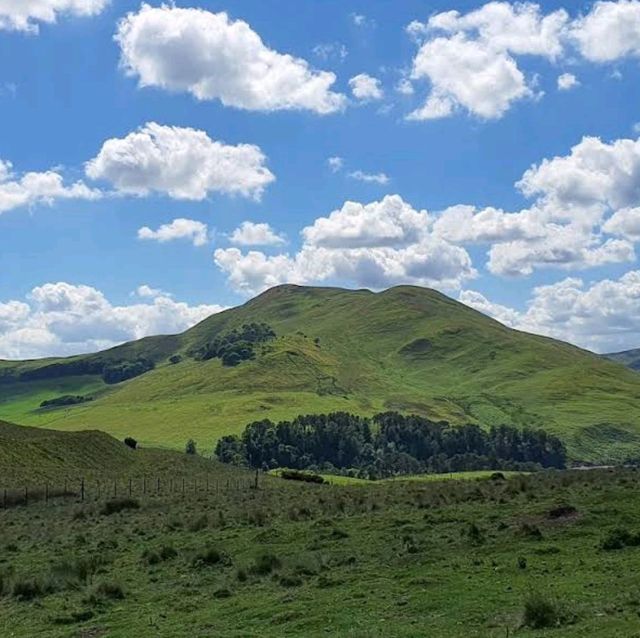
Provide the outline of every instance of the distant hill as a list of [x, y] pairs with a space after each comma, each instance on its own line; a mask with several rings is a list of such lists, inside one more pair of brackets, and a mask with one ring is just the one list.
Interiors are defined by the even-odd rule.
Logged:
[[640, 371], [640, 348], [636, 349], [603, 355], [607, 358], [622, 364], [636, 371]]
[[[419, 413], [454, 423], [508, 424], [546, 428], [564, 438], [573, 458], [601, 462], [637, 456], [640, 445], [640, 376], [624, 367], [566, 343], [509, 329], [492, 319], [433, 290], [403, 285], [381, 292], [286, 285], [273, 288], [245, 304], [210, 317], [181, 335], [150, 337], [96, 354], [60, 359], [0, 363], [0, 417], [11, 421], [59, 429], [102, 429], [121, 439], [128, 434], [144, 442], [182, 448], [189, 437], [196, 439], [201, 449], [211, 450], [220, 435], [240, 431], [251, 420], [290, 418], [298, 414], [344, 410], [365, 415], [387, 410]], [[229, 367], [220, 358], [196, 361], [197, 353], [216, 351], [232, 330], [251, 322], [267, 324], [278, 336], [253, 346], [254, 358]], [[92, 398], [78, 404], [40, 408], [41, 402], [66, 395]], [[105, 382], [104, 369], [109, 368], [109, 382]], [[131, 373], [139, 376], [117, 382]]]

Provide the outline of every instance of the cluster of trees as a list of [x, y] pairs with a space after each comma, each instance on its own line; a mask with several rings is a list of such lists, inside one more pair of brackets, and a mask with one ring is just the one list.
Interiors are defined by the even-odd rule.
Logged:
[[0, 384], [18, 381], [29, 381], [86, 375], [101, 375], [105, 383], [117, 383], [140, 375], [154, 368], [154, 362], [148, 359], [140, 358], [132, 361], [120, 360], [115, 361], [102, 358], [89, 358], [85, 359], [71, 359], [48, 364], [38, 368], [24, 370], [16, 374], [13, 371], [0, 375]]
[[44, 408], [47, 407], [52, 407], [73, 405], [86, 402], [92, 400], [92, 397], [79, 395], [64, 395], [53, 399], [45, 400], [41, 402], [40, 407]]
[[267, 469], [280, 467], [342, 473], [373, 479], [396, 475], [429, 472], [445, 472], [490, 469], [510, 469], [533, 470], [545, 467], [563, 468], [566, 463], [566, 449], [560, 439], [542, 430], [522, 429], [504, 425], [485, 430], [476, 425], [451, 426], [446, 422], [437, 422], [415, 415], [404, 416], [396, 412], [380, 413], [370, 419], [342, 412], [338, 413], [300, 416], [292, 421], [273, 422], [265, 420], [249, 424], [241, 436], [229, 435], [219, 440], [214, 454], [223, 462]]
[[202, 361], [220, 357], [223, 365], [228, 366], [235, 366], [245, 360], [253, 359], [255, 355], [254, 348], [256, 344], [275, 338], [276, 334], [267, 323], [250, 323], [242, 326], [239, 330], [235, 329], [216, 338], [203, 346], [195, 352], [194, 359]]
[[105, 383], [112, 384], [118, 383], [138, 376], [154, 368], [155, 364], [151, 360], [140, 358], [134, 361], [122, 361], [110, 363], [105, 365], [102, 372], [102, 377]]

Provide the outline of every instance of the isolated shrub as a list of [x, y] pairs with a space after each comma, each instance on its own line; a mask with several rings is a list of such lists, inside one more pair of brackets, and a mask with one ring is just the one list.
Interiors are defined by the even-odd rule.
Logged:
[[176, 364], [180, 363], [182, 360], [182, 356], [180, 355], [172, 355], [169, 359], [170, 363], [175, 365]]
[[126, 445], [132, 449], [137, 449], [138, 443], [134, 438], [130, 437], [126, 437], [124, 440], [125, 445]]
[[295, 470], [282, 470], [280, 474], [280, 478], [287, 480], [292, 480], [306, 482], [320, 484], [325, 483], [325, 479], [321, 476], [317, 474], [307, 472], [303, 472]]
[[264, 553], [257, 556], [251, 568], [251, 572], [257, 575], [267, 575], [281, 566], [281, 562], [279, 558], [273, 554], [269, 553]]
[[523, 626], [535, 629], [539, 629], [557, 627], [563, 624], [564, 620], [564, 615], [556, 602], [548, 598], [537, 592], [532, 592], [527, 598], [524, 604], [523, 619]]
[[30, 601], [51, 592], [53, 588], [47, 583], [38, 578], [31, 577], [14, 579], [11, 592], [16, 599], [22, 601]]
[[572, 516], [577, 514], [577, 510], [574, 506], [567, 504], [563, 504], [554, 507], [549, 510], [547, 514], [548, 518], [553, 519], [557, 519]]
[[295, 575], [288, 574], [281, 576], [279, 580], [279, 584], [284, 587], [297, 587], [302, 585], [303, 583], [302, 579]]
[[58, 586], [64, 589], [73, 589], [78, 588], [88, 583], [92, 577], [104, 563], [103, 557], [95, 554], [90, 556], [65, 558], [52, 566], [51, 571], [51, 576]]
[[633, 533], [628, 530], [620, 528], [617, 528], [610, 531], [601, 543], [601, 548], [606, 551], [619, 550], [628, 547], [640, 545], [640, 532], [636, 533]]
[[197, 451], [197, 447], [195, 442], [193, 439], [189, 439], [186, 444], [185, 449], [185, 453], [189, 455], [196, 455]]
[[232, 591], [225, 587], [223, 587], [218, 589], [213, 593], [213, 597], [219, 599], [221, 599], [228, 598], [232, 596]]
[[522, 557], [518, 557], [517, 561], [517, 565], [519, 569], [523, 570], [527, 568], [527, 560], [526, 558], [521, 556]]
[[468, 526], [466, 531], [466, 535], [468, 539], [471, 543], [475, 545], [481, 545], [484, 541], [484, 535], [481, 529], [472, 521]]
[[195, 554], [192, 560], [192, 564], [194, 567], [213, 566], [223, 564], [228, 564], [230, 561], [229, 557], [221, 551], [216, 548], [208, 547]]
[[127, 510], [139, 509], [140, 505], [138, 500], [127, 497], [108, 500], [101, 509], [102, 514], [107, 516], [116, 513]]
[[543, 536], [542, 532], [536, 525], [525, 522], [521, 524], [519, 531], [520, 535], [526, 538], [534, 540], [542, 540]]
[[505, 475], [501, 472], [495, 472], [490, 475], [490, 480], [495, 481], [505, 481], [506, 479]]
[[125, 593], [123, 587], [118, 583], [114, 581], [102, 581], [93, 589], [93, 596], [96, 598], [100, 598], [112, 600], [121, 600], [125, 598]]

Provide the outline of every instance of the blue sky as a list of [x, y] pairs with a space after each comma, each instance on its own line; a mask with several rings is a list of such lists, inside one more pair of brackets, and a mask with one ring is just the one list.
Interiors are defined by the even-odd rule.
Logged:
[[533, 5], [368, 0], [364, 2], [308, 1], [177, 2], [172, 5], [111, 0], [14, 0], [0, 10], [0, 358], [23, 358], [89, 351], [148, 334], [182, 330], [213, 311], [240, 303], [271, 285], [284, 282], [380, 289], [402, 283], [432, 286], [515, 327], [561, 338], [600, 351], [640, 346], [640, 277], [634, 247], [640, 239], [640, 171], [639, 114], [640, 1], [544, 3]]

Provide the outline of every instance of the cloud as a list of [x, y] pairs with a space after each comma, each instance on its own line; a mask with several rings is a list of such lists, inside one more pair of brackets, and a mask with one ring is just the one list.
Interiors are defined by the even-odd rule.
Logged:
[[349, 85], [354, 96], [357, 99], [365, 102], [381, 100], [384, 96], [384, 92], [381, 86], [380, 80], [365, 73], [361, 73], [353, 77], [349, 80]]
[[557, 77], [557, 86], [558, 90], [566, 91], [576, 87], [580, 85], [579, 81], [577, 80], [576, 76], [570, 73], [564, 73]]
[[217, 305], [198, 305], [194, 306], [174, 300], [167, 294], [144, 285], [137, 290], [142, 296], [148, 298], [148, 302], [122, 306], [112, 305], [101, 291], [89, 286], [58, 282], [35, 287], [27, 297], [26, 302], [14, 300], [0, 304], [0, 358], [21, 359], [49, 356], [62, 356], [95, 351], [149, 335], [181, 332], [210, 315], [225, 309]]
[[584, 221], [591, 222], [598, 219], [607, 206], [614, 209], [633, 205], [640, 201], [640, 140], [619, 139], [607, 144], [596, 137], [585, 137], [573, 147], [568, 155], [543, 160], [539, 165], [534, 165], [524, 173], [517, 186], [527, 196], [539, 196], [559, 210], [566, 208], [568, 216], [575, 217], [575, 207], [579, 208]]
[[274, 231], [268, 223], [254, 223], [250, 221], [245, 221], [239, 227], [235, 229], [230, 237], [231, 243], [242, 246], [259, 246], [280, 245], [286, 243], [285, 238]]
[[122, 138], [109, 139], [103, 145], [98, 155], [86, 164], [86, 175], [92, 179], [109, 181], [121, 193], [135, 195], [146, 195], [152, 192], [166, 194], [175, 199], [200, 200], [215, 192], [261, 199], [264, 188], [276, 179], [265, 165], [266, 159], [260, 148], [249, 144], [228, 145], [211, 139], [206, 132], [189, 128], [165, 126], [151, 122]]
[[314, 46], [313, 53], [319, 58], [325, 61], [332, 60], [336, 60], [340, 62], [344, 61], [348, 55], [348, 49], [344, 44], [337, 42], [332, 42], [328, 43], [322, 43]]
[[349, 177], [356, 180], [365, 182], [370, 183], [375, 183], [383, 185], [389, 183], [390, 179], [386, 174], [382, 172], [374, 174], [364, 172], [360, 170], [357, 170], [349, 173]]
[[44, 172], [29, 172], [18, 175], [14, 174], [11, 162], [0, 160], [0, 214], [7, 211], [24, 206], [31, 206], [41, 204], [52, 205], [59, 199], [71, 199], [92, 200], [99, 199], [102, 195], [100, 191], [90, 188], [81, 181], [65, 186], [63, 177], [55, 169]]
[[621, 0], [617, 2], [596, 2], [589, 13], [585, 16], [576, 20], [572, 25], [571, 34], [577, 45], [582, 56], [590, 61], [598, 63], [605, 63], [628, 57], [640, 57], [640, 3], [636, 0]]
[[194, 220], [182, 218], [176, 218], [170, 223], [161, 225], [156, 231], [146, 226], [142, 227], [138, 230], [138, 239], [143, 240], [154, 240], [163, 243], [180, 239], [186, 239], [192, 242], [194, 246], [204, 246], [208, 241], [208, 228], [206, 224], [202, 222]]
[[532, 95], [523, 75], [512, 58], [504, 52], [494, 50], [481, 42], [468, 40], [462, 34], [449, 38], [437, 38], [423, 44], [413, 62], [411, 78], [415, 80], [428, 79], [432, 85], [431, 93], [423, 106], [410, 114], [408, 119], [419, 120], [440, 118], [451, 115], [456, 108], [461, 107], [482, 118], [493, 119], [501, 117], [513, 102]]
[[346, 202], [342, 208], [331, 213], [328, 217], [320, 218], [302, 231], [304, 242], [300, 250], [292, 255], [287, 254], [267, 255], [258, 251], [243, 252], [236, 248], [219, 249], [214, 252], [214, 262], [227, 275], [230, 285], [240, 292], [253, 294], [283, 282], [303, 284], [336, 281], [379, 289], [393, 284], [410, 283], [447, 288], [458, 288], [462, 282], [477, 275], [464, 248], [454, 246], [429, 232], [430, 217], [426, 211], [417, 211], [396, 195], [366, 205], [355, 202]]
[[121, 64], [127, 74], [137, 78], [141, 87], [156, 87], [177, 92], [188, 92], [199, 100], [220, 100], [224, 105], [249, 110], [271, 111], [282, 110], [307, 110], [320, 114], [334, 113], [344, 108], [346, 101], [343, 95], [330, 91], [337, 78], [333, 73], [313, 70], [305, 60], [275, 51], [267, 47], [257, 33], [244, 21], [230, 19], [226, 13], [214, 13], [201, 9], [182, 9], [168, 4], [156, 8], [143, 3], [138, 13], [130, 13], [120, 21], [115, 38], [121, 49]]
[[419, 43], [419, 49], [414, 59], [411, 78], [415, 80], [426, 79], [431, 83], [431, 91], [424, 105], [410, 114], [409, 119], [421, 120], [447, 117], [460, 108], [484, 119], [500, 118], [516, 101], [535, 95], [532, 81], [528, 81], [518, 66], [515, 57], [523, 55], [534, 55], [554, 60], [564, 52], [563, 39], [569, 17], [563, 9], [545, 15], [541, 14], [539, 6], [531, 3], [512, 4], [505, 2], [491, 2], [467, 14], [451, 11], [435, 14], [425, 23], [414, 21], [406, 28], [409, 35]]
[[510, 213], [490, 207], [480, 210], [473, 206], [465, 205], [458, 205], [447, 208], [440, 213], [434, 224], [434, 233], [449, 241], [457, 243], [488, 243], [518, 239], [530, 239], [544, 237], [547, 233], [544, 221], [536, 210], [525, 210], [518, 213]]
[[1, 0], [0, 5], [0, 30], [20, 31], [32, 34], [38, 34], [40, 22], [54, 24], [60, 14], [67, 14], [73, 16], [93, 16], [101, 13], [108, 4], [110, 0]]
[[334, 211], [327, 217], [320, 217], [310, 226], [303, 229], [302, 235], [306, 244], [331, 248], [346, 248], [392, 246], [404, 245], [417, 242], [428, 233], [431, 219], [427, 211], [423, 210], [417, 211], [398, 195], [389, 195], [380, 200], [366, 204], [350, 201], [345, 202], [342, 208]]
[[147, 284], [142, 284], [136, 288], [135, 293], [131, 293], [139, 297], [146, 298], [153, 298], [163, 296], [171, 297], [170, 293], [166, 293], [160, 289], [152, 287]]
[[[640, 240], [637, 209], [640, 205], [640, 140], [621, 139], [607, 143], [597, 138], [585, 137], [565, 155], [546, 159], [526, 170], [516, 186], [525, 196], [534, 198], [532, 205], [517, 212], [508, 212], [491, 207], [480, 209], [474, 206], [458, 205], [447, 208], [436, 217], [433, 226], [433, 233], [452, 243], [463, 244], [490, 244], [487, 266], [491, 273], [503, 276], [528, 276], [539, 268], [582, 269], [635, 260], [634, 242]], [[604, 234], [617, 235], [620, 239], [605, 238]]]
[[460, 295], [461, 301], [515, 328], [568, 341], [599, 352], [609, 352], [637, 347], [640, 342], [640, 270], [627, 272], [618, 279], [607, 279], [587, 284], [582, 279], [570, 277], [553, 284], [535, 288], [525, 310], [521, 312], [489, 301], [481, 294], [473, 291], [463, 291]]
[[542, 268], [585, 269], [615, 263], [630, 262], [635, 260], [634, 246], [630, 241], [611, 239], [602, 242], [598, 236], [582, 232], [582, 229], [571, 226], [550, 225], [544, 238], [529, 242], [521, 240], [494, 244], [489, 252], [488, 270], [494, 274], [505, 276], [527, 276], [532, 274], [535, 269]]
[[344, 164], [344, 159], [338, 156], [334, 156], [327, 159], [327, 164], [332, 172], [337, 173], [343, 168]]
[[617, 211], [603, 224], [602, 229], [604, 232], [622, 237], [635, 242], [640, 242], [640, 207], [624, 208]]

